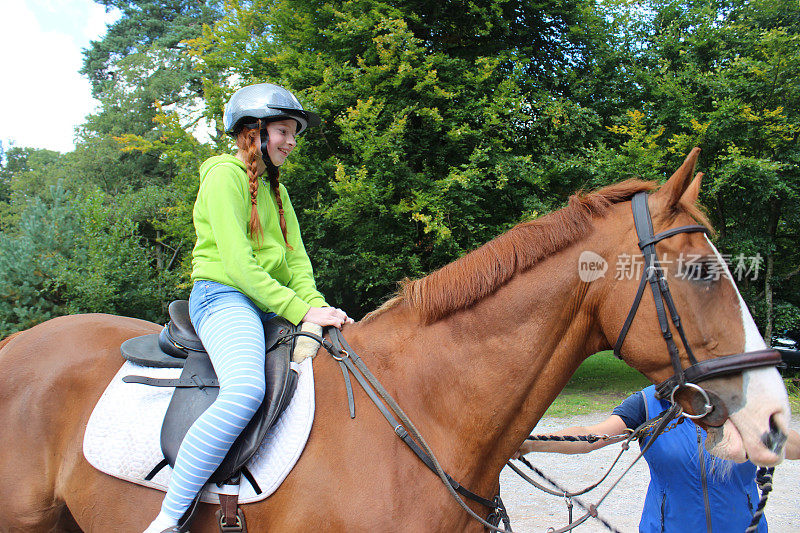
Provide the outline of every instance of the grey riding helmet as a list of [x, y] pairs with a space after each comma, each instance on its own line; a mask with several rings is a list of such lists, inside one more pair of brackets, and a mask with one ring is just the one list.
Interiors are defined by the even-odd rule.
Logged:
[[268, 83], [262, 83], [244, 87], [235, 92], [224, 108], [223, 123], [226, 133], [234, 137], [241, 128], [246, 119], [267, 119], [271, 121], [287, 118], [296, 120], [299, 126], [296, 134], [300, 134], [310, 127], [318, 126], [321, 122], [319, 117], [316, 113], [305, 110], [295, 96], [287, 90], [279, 86]]

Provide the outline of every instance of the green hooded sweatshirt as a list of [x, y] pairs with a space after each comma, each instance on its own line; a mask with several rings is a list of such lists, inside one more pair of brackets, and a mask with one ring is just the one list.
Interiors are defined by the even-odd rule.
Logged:
[[311, 306], [320, 307], [328, 305], [316, 288], [311, 264], [303, 244], [297, 219], [284, 185], [279, 186], [287, 229], [287, 237], [292, 249], [287, 248], [280, 228], [277, 203], [268, 184], [260, 182], [257, 197], [257, 210], [264, 233], [260, 240], [252, 239], [248, 231], [251, 209], [248, 181], [244, 163], [230, 155], [220, 155], [207, 159], [200, 167], [200, 186], [194, 207], [193, 216], [197, 239], [193, 252], [192, 280], [211, 280], [236, 288], [247, 296], [263, 310], [273, 312], [298, 325]]

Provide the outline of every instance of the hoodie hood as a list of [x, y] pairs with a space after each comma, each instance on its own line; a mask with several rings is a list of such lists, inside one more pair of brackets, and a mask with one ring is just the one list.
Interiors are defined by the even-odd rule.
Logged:
[[236, 165], [244, 171], [246, 171], [245, 163], [234, 156], [229, 154], [224, 154], [222, 155], [214, 156], [209, 158], [201, 164], [199, 172], [201, 184], [209, 172], [215, 165], [222, 163], [231, 163]]

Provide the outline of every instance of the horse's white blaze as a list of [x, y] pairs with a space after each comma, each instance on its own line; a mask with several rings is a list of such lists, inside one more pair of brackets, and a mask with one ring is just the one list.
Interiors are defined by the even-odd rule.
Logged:
[[[745, 459], [744, 452], [755, 463], [764, 465], [775, 464], [782, 459], [782, 455], [778, 455], [767, 449], [760, 439], [769, 430], [770, 418], [774, 416], [774, 421], [784, 432], [788, 431], [790, 415], [788, 399], [782, 379], [775, 368], [761, 368], [742, 372], [744, 403], [739, 409], [731, 409], [730, 420], [723, 425], [723, 435], [707, 441], [708, 450], [717, 455], [741, 461]], [[706, 235], [706, 240], [724, 269], [725, 277], [732, 285], [738, 297], [745, 340], [742, 351], [762, 350], [767, 347], [735, 283], [726, 263]]]

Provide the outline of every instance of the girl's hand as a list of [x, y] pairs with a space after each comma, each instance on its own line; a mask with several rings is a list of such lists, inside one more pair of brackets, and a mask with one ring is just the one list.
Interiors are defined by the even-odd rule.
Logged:
[[302, 320], [302, 322], [309, 322], [317, 324], [321, 326], [333, 326], [340, 329], [345, 324], [354, 322], [345, 312], [340, 309], [331, 307], [311, 307]]

